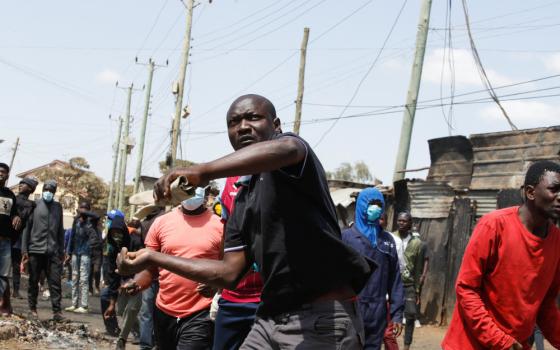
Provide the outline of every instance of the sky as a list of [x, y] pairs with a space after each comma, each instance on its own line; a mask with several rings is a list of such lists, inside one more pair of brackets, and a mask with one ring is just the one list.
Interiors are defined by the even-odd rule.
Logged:
[[[365, 161], [373, 175], [388, 185], [392, 179], [402, 120], [402, 115], [411, 72], [421, 0], [369, 0], [365, 1], [303, 0], [199, 0], [194, 10], [190, 63], [188, 67], [184, 100], [192, 114], [183, 121], [179, 157], [202, 163], [232, 152], [225, 130], [225, 114], [230, 103], [239, 95], [250, 93], [265, 95], [275, 104], [285, 132], [291, 131], [294, 118], [300, 48], [304, 27], [310, 27], [301, 131], [300, 135], [310, 143], [327, 170], [333, 170], [343, 162]], [[92, 170], [107, 181], [111, 178], [113, 147], [116, 138], [118, 118], [125, 115], [126, 89], [131, 83], [140, 90], [133, 92], [131, 134], [138, 140], [146, 92], [141, 90], [148, 77], [145, 63], [151, 58], [158, 64], [154, 77], [142, 175], [159, 176], [158, 161], [163, 160], [171, 142], [169, 134], [175, 104], [170, 86], [177, 80], [186, 20], [185, 6], [180, 0], [54, 1], [29, 0], [5, 2], [0, 13], [0, 125], [0, 161], [9, 162], [15, 140], [21, 138], [12, 173], [18, 173], [58, 159], [67, 160], [78, 155], [87, 159]], [[516, 127], [533, 128], [560, 124], [560, 48], [558, 43], [560, 0], [467, 1], [473, 37], [487, 76]], [[408, 164], [409, 169], [430, 166], [427, 140], [440, 137], [511, 130], [509, 125], [484, 88], [470, 48], [461, 1], [433, 0], [427, 47]], [[132, 181], [137, 159], [136, 147], [128, 158], [127, 181]], [[408, 173], [408, 177], [425, 177], [423, 172]], [[18, 180], [12, 175], [11, 184]]]

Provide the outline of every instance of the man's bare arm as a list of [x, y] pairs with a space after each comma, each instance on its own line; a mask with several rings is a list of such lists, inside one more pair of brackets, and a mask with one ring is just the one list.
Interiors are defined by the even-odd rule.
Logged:
[[169, 196], [170, 184], [177, 178], [181, 176], [185, 176], [190, 184], [195, 186], [208, 183], [210, 180], [227, 177], [253, 174], [275, 170], [300, 163], [305, 158], [306, 152], [305, 145], [301, 141], [294, 137], [283, 137], [273, 140], [260, 142], [243, 148], [226, 156], [208, 163], [204, 163], [185, 168], [175, 168], [170, 173], [159, 180], [154, 187], [154, 195], [157, 200]]
[[117, 260], [117, 264], [119, 273], [126, 275], [144, 270], [149, 267], [157, 267], [162, 268], [186, 278], [218, 288], [233, 289], [242, 277], [247, 269], [245, 253], [244, 251], [225, 252], [223, 260], [201, 259], [189, 259], [171, 256], [162, 253], [147, 249], [129, 253], [124, 247]]

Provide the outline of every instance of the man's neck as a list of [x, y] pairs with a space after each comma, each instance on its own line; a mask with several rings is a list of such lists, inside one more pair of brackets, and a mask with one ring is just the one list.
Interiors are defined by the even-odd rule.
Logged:
[[548, 228], [549, 222], [548, 218], [543, 215], [539, 213], [537, 209], [525, 203], [519, 209], [518, 213], [520, 220], [527, 230], [533, 234], [541, 238], [546, 238], [548, 232]]
[[405, 239], [410, 236], [410, 231], [406, 231], [404, 232], [398, 231], [399, 236], [401, 239]]
[[28, 193], [20, 192], [19, 195], [25, 199], [28, 199], [30, 194]]

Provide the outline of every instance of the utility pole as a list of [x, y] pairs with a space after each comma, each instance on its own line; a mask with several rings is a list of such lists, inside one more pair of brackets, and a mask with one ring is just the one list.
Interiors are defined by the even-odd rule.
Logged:
[[126, 113], [125, 117], [124, 124], [123, 136], [121, 140], [120, 161], [119, 180], [119, 184], [117, 196], [117, 208], [122, 210], [124, 207], [124, 198], [126, 174], [127, 161], [128, 155], [133, 146], [131, 140], [129, 136], [130, 128], [130, 112], [131, 100], [132, 92], [134, 91], [132, 82], [129, 87], [125, 88], [128, 92], [127, 97]]
[[19, 141], [20, 139], [21, 138], [17, 137], [13, 150], [13, 151], [10, 163], [9, 165], [10, 169], [14, 166], [13, 165], [17, 151], [19, 146]]
[[[138, 145], [137, 161], [135, 174], [134, 181], [134, 187], [133, 192], [134, 194], [138, 193], [140, 182], [141, 173], [143, 158], [144, 146], [146, 130], [147, 122], [149, 113], [151, 94], [152, 83], [154, 71], [156, 66], [155, 62], [150, 58], [147, 65], [148, 67], [148, 79], [146, 89], [145, 101], [145, 105]], [[131, 206], [130, 216], [132, 216], [136, 210], [136, 206]], [[141, 64], [143, 63], [140, 63], [136, 59], [136, 63]]]
[[306, 63], [306, 54], [309, 35], [309, 28], [305, 27], [301, 46], [300, 63], [298, 85], [298, 90], [296, 102], [296, 107], [294, 127], [293, 132], [298, 135], [299, 135], [301, 121], [302, 107], [304, 88], [305, 67]]
[[192, 21], [194, 4], [194, 0], [186, 0], [187, 15], [186, 24], [186, 30], [183, 42], [182, 55], [182, 60], [177, 84], [173, 92], [177, 95], [175, 107], [175, 113], [173, 122], [171, 146], [170, 152], [171, 160], [170, 168], [174, 166], [176, 159], [181, 117], [183, 112], [183, 99], [185, 80], [186, 72], [189, 59], [190, 44], [191, 38]]
[[116, 141], [113, 146], [114, 153], [113, 156], [113, 163], [112, 174], [109, 191], [108, 204], [107, 211], [112, 210], [114, 205], [116, 201], [115, 194], [115, 183], [117, 171], [117, 167], [119, 155], [121, 140], [123, 121], [122, 117], [119, 117], [119, 123]]
[[423, 0], [421, 7], [420, 16], [416, 41], [416, 49], [409, 86], [407, 96], [402, 125], [399, 145], [393, 178], [393, 182], [404, 179], [408, 158], [417, 102], [421, 79], [427, 39], [432, 0]]

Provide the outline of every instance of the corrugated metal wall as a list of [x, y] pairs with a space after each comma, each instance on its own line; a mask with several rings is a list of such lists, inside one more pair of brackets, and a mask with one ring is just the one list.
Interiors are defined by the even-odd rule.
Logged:
[[410, 197], [411, 215], [416, 218], [445, 218], [448, 216], [454, 197], [454, 190], [446, 182], [418, 181], [411, 182], [408, 182], [408, 190]]

